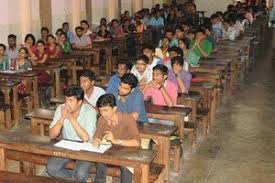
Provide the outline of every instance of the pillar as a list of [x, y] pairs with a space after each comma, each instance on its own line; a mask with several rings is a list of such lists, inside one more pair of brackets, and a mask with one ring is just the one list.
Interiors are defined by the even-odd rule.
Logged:
[[134, 12], [135, 13], [143, 8], [143, 0], [132, 0], [132, 13], [134, 16]]
[[80, 25], [81, 8], [81, 0], [72, 0], [72, 26], [70, 26], [74, 29], [75, 27]]
[[107, 4], [106, 9], [106, 17], [108, 21], [109, 19], [109, 21], [115, 18], [119, 18], [118, 17], [120, 13], [119, 12], [118, 6], [119, 8], [118, 2], [119, 4], [118, 0], [106, 0]]

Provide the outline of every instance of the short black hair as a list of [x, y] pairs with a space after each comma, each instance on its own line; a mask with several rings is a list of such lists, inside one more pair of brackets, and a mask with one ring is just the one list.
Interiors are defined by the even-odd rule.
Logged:
[[121, 79], [121, 83], [127, 84], [131, 86], [132, 89], [137, 87], [138, 83], [138, 80], [136, 76], [131, 73], [126, 73]]
[[40, 39], [41, 40], [38, 40], [36, 44], [39, 44], [40, 43], [44, 45], [45, 46], [46, 45], [44, 41]]
[[178, 55], [183, 56], [183, 52], [182, 49], [178, 48], [180, 47], [173, 46], [169, 48], [168, 51], [168, 52], [172, 52], [173, 51], [177, 53]]
[[90, 70], [84, 70], [80, 77], [86, 77], [90, 79], [90, 81], [95, 81], [96, 80], [96, 76], [94, 72]]
[[219, 17], [219, 15], [215, 13], [211, 15], [210, 19], [220, 18]]
[[49, 34], [47, 37], [47, 39], [51, 38], [56, 39], [52, 34]]
[[116, 107], [116, 99], [114, 95], [110, 94], [105, 94], [101, 96], [100, 96], [97, 101], [96, 105], [98, 108], [105, 107]]
[[8, 37], [8, 39], [17, 39], [17, 36], [13, 34], [9, 34]]
[[168, 70], [167, 66], [166, 66], [162, 64], [160, 64], [156, 65], [154, 68], [153, 66], [153, 71], [157, 70], [162, 72], [163, 75], [167, 75], [168, 74]]
[[190, 45], [190, 42], [188, 38], [185, 37], [180, 39], [179, 38], [178, 42], [181, 41], [185, 44], [187, 49], [189, 49]]
[[79, 30], [83, 31], [84, 30], [83, 27], [79, 26], [77, 26], [76, 28], [75, 26], [75, 31]]
[[84, 24], [88, 25], [88, 28], [90, 26], [87, 20], [82, 20], [81, 19], [80, 24], [82, 23], [86, 23]]
[[49, 29], [46, 27], [42, 27], [41, 29], [41, 33], [43, 31], [47, 31], [45, 32], [49, 33]]
[[71, 85], [66, 89], [65, 93], [65, 97], [74, 97], [72, 96], [76, 97], [77, 100], [80, 101], [78, 100], [83, 100], [84, 98], [84, 92], [82, 88], [76, 85]]
[[60, 28], [56, 30], [55, 34], [57, 35], [58, 32], [60, 32], [60, 34], [65, 31], [62, 30], [62, 28]]
[[166, 35], [167, 32], [171, 32], [173, 35], [175, 32], [175, 31], [169, 28], [167, 28], [165, 32]]
[[34, 35], [29, 33], [29, 34], [26, 35], [24, 41], [26, 42], [28, 38], [31, 38], [33, 42], [33, 46], [34, 45], [36, 44], [36, 40], [34, 36]]
[[181, 56], [177, 56], [171, 59], [171, 66], [175, 65], [173, 64], [178, 64], [183, 67], [184, 61], [183, 57]]
[[149, 62], [149, 58], [145, 55], [143, 55], [137, 58], [139, 59], [136, 60], [141, 60], [146, 64], [150, 63]]
[[24, 50], [28, 56], [29, 53], [28, 50], [26, 47], [21, 47], [18, 52], [21, 52], [19, 51]]
[[125, 65], [128, 70], [131, 70], [132, 68], [132, 64], [131, 63], [124, 60], [120, 60], [117, 64], [118, 65]]
[[0, 46], [0, 47], [4, 48], [4, 52], [6, 50], [6, 46], [5, 45], [1, 43]]
[[201, 26], [197, 28], [195, 32], [196, 34], [200, 32], [204, 34], [205, 35], [206, 34], [206, 30], [202, 27]]
[[148, 49], [154, 52], [155, 52], [155, 47], [153, 45], [149, 44], [147, 45], [145, 45], [142, 49], [143, 52], [145, 49]]
[[62, 26], [68, 25], [69, 27], [69, 23], [68, 22], [64, 22], [63, 24], [62, 22]]

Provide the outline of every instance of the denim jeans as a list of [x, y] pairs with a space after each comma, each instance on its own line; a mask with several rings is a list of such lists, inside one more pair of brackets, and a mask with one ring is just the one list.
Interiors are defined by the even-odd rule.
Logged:
[[[106, 181], [107, 165], [105, 164], [98, 163], [96, 166], [96, 176], [94, 182], [95, 183], [105, 183]], [[121, 173], [120, 182], [123, 183], [132, 183], [132, 174], [128, 169], [124, 167], [120, 167]]]
[[47, 170], [48, 174], [53, 177], [63, 179], [80, 182], [86, 182], [89, 176], [92, 165], [92, 163], [90, 162], [77, 160], [75, 169], [73, 171], [65, 169], [65, 167], [68, 163], [72, 161], [71, 159], [52, 157], [48, 159]]

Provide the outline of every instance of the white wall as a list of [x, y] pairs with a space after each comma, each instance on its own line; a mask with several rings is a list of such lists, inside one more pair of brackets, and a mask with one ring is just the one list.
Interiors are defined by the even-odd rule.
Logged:
[[206, 16], [211, 16], [211, 14], [216, 12], [217, 11], [225, 11], [228, 5], [233, 3], [235, 1], [233, 0], [196, 0], [195, 2], [197, 6], [197, 10], [202, 11], [207, 11], [206, 14]]

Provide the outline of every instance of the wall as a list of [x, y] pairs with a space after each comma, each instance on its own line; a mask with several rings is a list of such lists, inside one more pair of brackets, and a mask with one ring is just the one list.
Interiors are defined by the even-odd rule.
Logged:
[[207, 16], [211, 16], [211, 14], [217, 11], [225, 11], [228, 5], [233, 3], [235, 1], [233, 0], [196, 0], [197, 10], [203, 11], [207, 11], [205, 15]]

